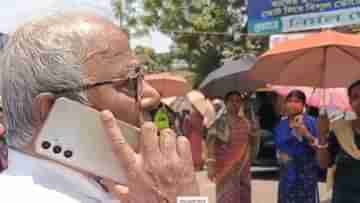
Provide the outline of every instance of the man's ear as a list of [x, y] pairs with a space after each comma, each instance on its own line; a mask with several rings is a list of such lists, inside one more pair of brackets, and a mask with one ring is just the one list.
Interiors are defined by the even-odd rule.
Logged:
[[35, 121], [40, 121], [40, 123], [43, 123], [46, 119], [56, 99], [55, 95], [51, 93], [42, 93], [37, 96], [36, 97], [34, 101], [33, 106], [32, 108]]

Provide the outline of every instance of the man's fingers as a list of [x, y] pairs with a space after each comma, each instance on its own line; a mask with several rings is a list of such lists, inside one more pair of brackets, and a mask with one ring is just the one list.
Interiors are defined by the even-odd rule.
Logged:
[[123, 203], [129, 203], [128, 194], [129, 196], [129, 188], [125, 186], [117, 184], [111, 181], [107, 180], [103, 180], [102, 183], [116, 199], [118, 199]]
[[141, 147], [140, 145], [140, 152], [145, 156], [152, 157], [154, 157], [160, 154], [159, 143], [158, 131], [156, 127], [153, 123], [149, 122], [145, 122], [141, 128], [141, 130], [142, 134], [140, 138], [141, 142], [140, 140]]
[[179, 136], [177, 139], [177, 151], [180, 158], [185, 161], [186, 165], [187, 164], [193, 165], [192, 157], [191, 146], [189, 141], [186, 137], [182, 136]]
[[143, 94], [144, 92], [143, 98], [141, 102], [141, 105], [143, 109], [147, 109], [154, 106], [158, 106], [160, 103], [160, 95], [155, 88], [154, 88], [145, 81], [143, 81], [143, 89], [144, 87]]
[[107, 135], [111, 140], [111, 142], [114, 152], [121, 162], [126, 170], [131, 170], [132, 166], [135, 164], [136, 160], [136, 154], [131, 147], [126, 141], [121, 132], [121, 130], [117, 124], [113, 114], [109, 111], [106, 110], [101, 113], [101, 119], [103, 123], [105, 131]]
[[176, 136], [175, 132], [170, 129], [166, 129], [161, 131], [161, 135], [160, 149], [163, 155], [169, 157], [174, 156], [172, 157], [176, 157], [177, 153], [177, 143]]

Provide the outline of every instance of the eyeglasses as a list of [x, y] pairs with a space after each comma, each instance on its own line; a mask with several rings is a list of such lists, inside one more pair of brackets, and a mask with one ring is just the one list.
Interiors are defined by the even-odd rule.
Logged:
[[[106, 85], [115, 85], [117, 84], [126, 82], [127, 84], [127, 91], [123, 93], [125, 93], [129, 96], [134, 98], [135, 99], [136, 107], [138, 109], [138, 113], [139, 112], [142, 112], [141, 101], [141, 100], [143, 96], [143, 89], [144, 71], [143, 67], [138, 65], [133, 65], [127, 67], [129, 71], [126, 78], [115, 78], [111, 79], [83, 85], [76, 88], [63, 89], [54, 91], [51, 91], [51, 93], [59, 95], [64, 95], [62, 94], [81, 92], [98, 87]], [[140, 113], [138, 122], [141, 126], [144, 121], [143, 115]]]
[[127, 67], [129, 71], [126, 78], [115, 78], [108, 80], [101, 81], [93, 83], [82, 85], [78, 87], [72, 88], [66, 88], [58, 90], [51, 91], [51, 93], [58, 95], [64, 95], [62, 94], [81, 92], [89, 90], [98, 87], [106, 85], [115, 85], [121, 83], [127, 83], [127, 95], [134, 98], [137, 102], [141, 101], [141, 99], [143, 95], [143, 84], [144, 76], [143, 67], [141, 66], [130, 66], [128, 67]]

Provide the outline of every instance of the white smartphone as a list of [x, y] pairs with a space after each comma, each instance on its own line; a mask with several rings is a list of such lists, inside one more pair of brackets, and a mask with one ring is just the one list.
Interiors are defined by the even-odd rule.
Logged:
[[[109, 179], [121, 184], [127, 184], [127, 180], [120, 162], [115, 156], [112, 150], [110, 140], [106, 135], [100, 117], [100, 112], [87, 106], [65, 98], [59, 98], [56, 101], [39, 135], [35, 140], [35, 149], [36, 153], [48, 159], [53, 160], [62, 164], [88, 173], [99, 177]], [[139, 129], [122, 121], [118, 121], [118, 124], [121, 129], [123, 135], [132, 147], [136, 148], [138, 143]]]

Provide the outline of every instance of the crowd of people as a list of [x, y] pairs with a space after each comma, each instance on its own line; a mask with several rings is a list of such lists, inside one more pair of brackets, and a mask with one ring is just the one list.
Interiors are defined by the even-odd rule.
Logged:
[[[207, 170], [209, 179], [216, 184], [217, 203], [251, 203], [251, 172], [253, 139], [256, 139], [256, 131], [261, 128], [273, 135], [276, 145], [277, 156], [280, 168], [278, 203], [320, 203], [318, 184], [320, 168], [329, 170], [328, 182], [333, 190], [332, 203], [355, 203], [360, 201], [360, 150], [360, 119], [350, 121], [343, 119], [330, 123], [325, 112], [320, 111], [318, 119], [307, 111], [305, 94], [298, 90], [292, 91], [283, 99], [279, 96], [264, 102], [254, 114], [254, 108], [248, 108], [248, 98], [237, 91], [231, 91], [225, 94], [224, 98], [206, 98], [201, 92], [193, 91], [185, 95], [191, 108], [183, 110], [180, 122], [170, 107], [160, 103], [160, 96], [155, 89], [145, 82], [141, 80], [141, 91], [128, 83], [129, 75], [134, 67], [140, 67], [129, 47], [127, 34], [109, 21], [96, 15], [79, 13], [70, 13], [41, 18], [21, 26], [11, 37], [5, 48], [1, 53], [1, 85], [2, 107], [1, 122], [7, 129], [1, 128], [0, 133], [6, 140], [1, 138], [0, 167], [4, 170], [0, 176], [0, 186], [6, 178], [12, 180], [14, 184], [7, 186], [4, 195], [25, 192], [31, 187], [31, 193], [25, 200], [32, 202], [105, 202], [118, 201], [140, 203], [176, 202], [176, 197], [199, 195], [199, 186], [195, 175], [196, 171]], [[34, 139], [39, 133], [56, 99], [61, 97], [66, 97], [101, 111], [101, 118], [107, 135], [111, 138], [114, 151], [118, 158], [125, 166], [125, 175], [130, 182], [126, 186], [117, 184], [39, 157], [34, 150]], [[142, 129], [139, 150], [134, 150], [125, 141], [116, 122], [117, 118]], [[348, 95], [354, 112], [360, 116], [360, 82], [358, 81], [348, 88]], [[142, 113], [139, 109], [150, 112], [144, 123], [139, 122]], [[22, 202], [24, 197], [20, 195], [8, 197], [14, 202]], [[130, 91], [135, 91], [143, 96], [140, 101], [130, 95]], [[126, 79], [101, 82], [116, 78]]]
[[[213, 99], [212, 103], [217, 114], [214, 120], [210, 126], [202, 125], [207, 131], [198, 130], [205, 116], [198, 112], [189, 120], [198, 124], [197, 131], [206, 133], [200, 133], [196, 135], [199, 139], [203, 138], [206, 142], [207, 152], [206, 160], [199, 161], [200, 155], [197, 151], [201, 146], [200, 141], [191, 142], [193, 150], [194, 164], [198, 170], [206, 168], [210, 179], [216, 184], [217, 191], [216, 195], [218, 203], [227, 202], [251, 203], [251, 173], [250, 169], [252, 161], [251, 156], [253, 144], [252, 140], [256, 138], [258, 129], [265, 130], [272, 134], [275, 141], [279, 171], [278, 203], [320, 203], [319, 184], [325, 171], [328, 171], [326, 183], [332, 191], [332, 198], [329, 202], [338, 203], [348, 202], [355, 203], [359, 201], [358, 193], [360, 188], [357, 174], [360, 142], [358, 140], [358, 120], [348, 120], [344, 117], [330, 123], [326, 110], [321, 108], [313, 107], [308, 107], [306, 103], [307, 99], [305, 93], [299, 90], [293, 90], [284, 98], [278, 95], [263, 103], [256, 113], [256, 119], [251, 118], [251, 113], [247, 112], [248, 98], [243, 96], [240, 92], [234, 91], [227, 93], [223, 101], [219, 98]], [[359, 108], [360, 82], [358, 81], [348, 88], [348, 95], [354, 112], [359, 115]], [[192, 140], [193, 133], [184, 133]]]

